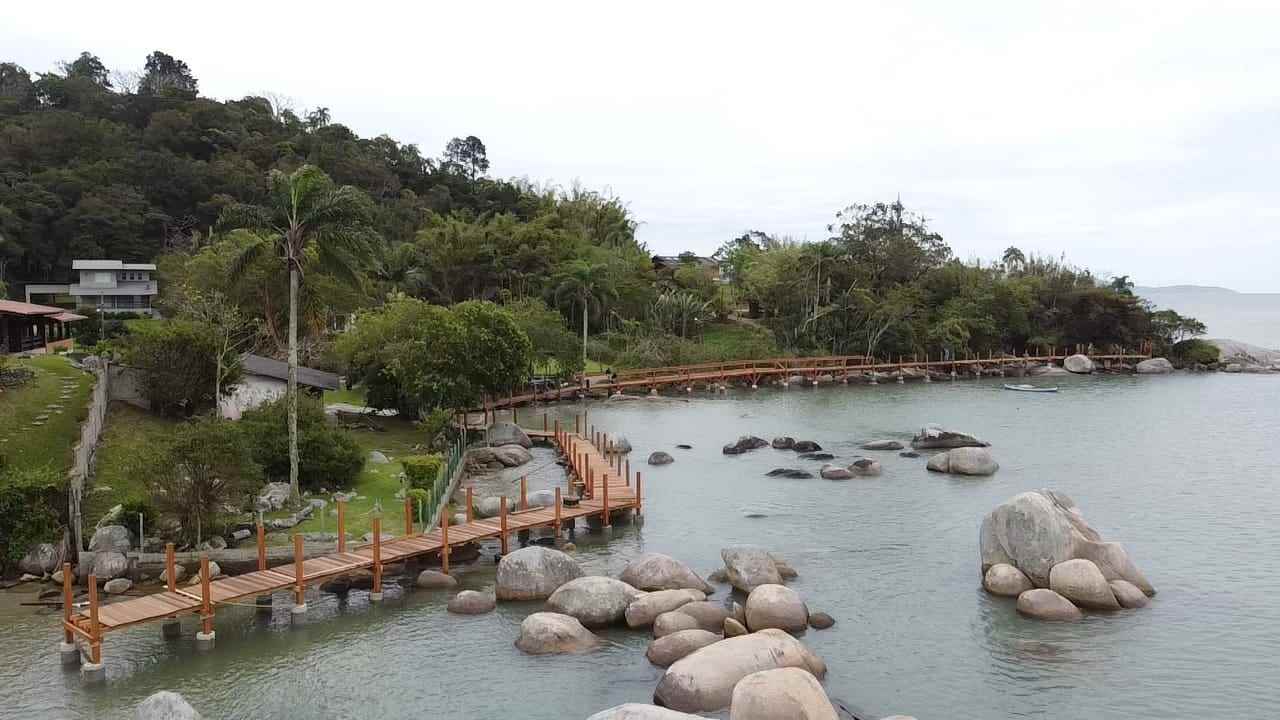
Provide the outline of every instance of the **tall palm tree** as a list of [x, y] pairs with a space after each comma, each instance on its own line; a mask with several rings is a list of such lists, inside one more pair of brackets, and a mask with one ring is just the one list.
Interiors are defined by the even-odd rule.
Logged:
[[234, 276], [268, 253], [273, 253], [286, 267], [289, 275], [288, 416], [291, 493], [295, 499], [300, 498], [297, 417], [297, 388], [299, 289], [308, 268], [315, 268], [352, 283], [358, 283], [357, 270], [369, 257], [372, 237], [370, 201], [364, 193], [351, 186], [336, 186], [322, 170], [312, 165], [305, 165], [289, 174], [276, 170], [270, 173], [268, 203], [260, 206], [239, 204], [225, 208], [218, 223], [225, 228], [244, 228], [254, 233], [256, 239], [244, 248], [231, 267]]
[[585, 367], [587, 360], [588, 316], [590, 306], [602, 307], [607, 299], [616, 298], [617, 293], [611, 282], [607, 266], [603, 264], [593, 264], [583, 260], [578, 260], [571, 263], [557, 275], [555, 293], [557, 302], [569, 297], [582, 309], [583, 362]]
[[1023, 252], [1015, 246], [1010, 246], [1004, 252], [1002, 258], [1003, 265], [1007, 271], [1017, 268], [1022, 268], [1026, 262], [1026, 258]]
[[821, 303], [822, 279], [822, 269], [824, 264], [829, 265], [842, 258], [844, 254], [841, 249], [835, 243], [828, 241], [822, 241], [805, 246], [805, 254], [811, 266], [816, 272], [815, 285], [815, 300], [812, 319], [816, 321]]

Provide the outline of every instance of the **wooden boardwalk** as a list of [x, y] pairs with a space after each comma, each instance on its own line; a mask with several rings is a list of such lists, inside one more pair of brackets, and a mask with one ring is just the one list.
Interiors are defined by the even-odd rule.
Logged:
[[[597, 382], [588, 386], [574, 386], [491, 399], [485, 404], [486, 421], [489, 411], [594, 394], [605, 395], [639, 389], [652, 392], [665, 387], [691, 389], [695, 385], [722, 386], [734, 381], [754, 388], [771, 377], [786, 379], [798, 376], [804, 381], [816, 384], [819, 377], [829, 377], [837, 383], [869, 373], [900, 375], [913, 371], [956, 374], [981, 370], [1000, 371], [1027, 363], [1061, 365], [1065, 358], [1087, 348], [1063, 349], [1052, 348], [1048, 354], [1016, 356], [1008, 355], [956, 358], [900, 357], [896, 359], [880, 360], [859, 355], [787, 358], [706, 363], [691, 365], [618, 371], [613, 382]], [[1149, 345], [1140, 350], [1088, 355], [1094, 362], [1106, 368], [1119, 364], [1137, 362], [1151, 357]]]
[[210, 580], [207, 554], [201, 554], [199, 584], [180, 587], [174, 582], [174, 545], [167, 546], [167, 590], [108, 604], [100, 603], [95, 575], [88, 575], [89, 605], [83, 612], [73, 611], [73, 573], [69, 565], [63, 566], [64, 642], [70, 645], [81, 639], [87, 659], [97, 671], [101, 671], [101, 648], [104, 634], [153, 621], [167, 621], [184, 614], [200, 614], [203, 627], [196, 640], [212, 644], [214, 615], [217, 605], [268, 595], [277, 590], [293, 589], [296, 614], [305, 611], [305, 588], [354, 571], [371, 570], [373, 577], [371, 600], [381, 600], [383, 566], [415, 558], [438, 556], [445, 574], [449, 572], [450, 548], [496, 537], [505, 555], [512, 533], [550, 527], [559, 538], [562, 524], [581, 518], [599, 518], [602, 526], [608, 528], [616, 511], [642, 510], [641, 475], [630, 473], [629, 461], [608, 451], [608, 435], [577, 426], [574, 431], [559, 429], [558, 422], [553, 430], [529, 432], [530, 436], [552, 441], [564, 457], [568, 473], [567, 488], [554, 487], [555, 501], [553, 507], [529, 507], [525, 482], [522, 478], [516, 511], [508, 511], [508, 499], [503, 497], [498, 518], [474, 519], [471, 488], [466, 491], [466, 523], [451, 525], [448, 513], [441, 513], [440, 525], [425, 532], [415, 532], [411, 500], [407, 498], [405, 535], [385, 541], [379, 517], [373, 520], [373, 542], [346, 547], [344, 502], [336, 502], [339, 532], [337, 552], [304, 560], [301, 535], [294, 534], [295, 561], [273, 568], [267, 568], [263, 526], [258, 525], [258, 571]]

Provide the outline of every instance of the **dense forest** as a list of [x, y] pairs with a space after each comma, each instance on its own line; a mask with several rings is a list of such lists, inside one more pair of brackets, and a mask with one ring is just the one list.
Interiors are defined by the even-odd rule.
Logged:
[[756, 230], [724, 241], [711, 267], [689, 254], [660, 268], [635, 236], [637, 222], [622, 199], [578, 187], [564, 188], [490, 177], [486, 145], [476, 136], [454, 138], [436, 157], [385, 135], [364, 139], [319, 108], [298, 112], [280, 99], [256, 96], [224, 101], [199, 96], [199, 80], [183, 60], [157, 50], [138, 71], [115, 71], [87, 52], [49, 72], [32, 72], [12, 62], [0, 63], [0, 281], [16, 296], [22, 283], [66, 279], [72, 258], [101, 257], [160, 264], [162, 307], [177, 310], [213, 293], [228, 297], [255, 325], [259, 350], [279, 355], [285, 345], [287, 271], [271, 258], [240, 267], [254, 234], [225, 221], [233, 208], [269, 203], [273, 171], [289, 173], [314, 165], [337, 186], [349, 186], [364, 199], [371, 243], [339, 273], [317, 265], [302, 287], [303, 357], [312, 363], [337, 363], [330, 339], [354, 312], [402, 295], [443, 306], [478, 299], [504, 304], [531, 338], [541, 370], [571, 372], [589, 358], [618, 365], [652, 365], [779, 353], [952, 354], [1023, 351], [1049, 345], [1137, 346], [1149, 338], [1165, 345], [1198, 333], [1195, 321], [1150, 309], [1131, 293], [1128, 277], [1101, 279], [1060, 259], [1029, 256], [1014, 247], [989, 263], [962, 263], [928, 221], [897, 202], [853, 205], [837, 213], [823, 242], [799, 243]]

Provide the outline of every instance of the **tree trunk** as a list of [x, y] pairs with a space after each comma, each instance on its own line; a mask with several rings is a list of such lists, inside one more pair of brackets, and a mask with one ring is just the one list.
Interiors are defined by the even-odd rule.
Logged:
[[583, 360], [584, 366], [583, 373], [586, 374], [587, 358], [588, 326], [588, 302], [584, 297], [583, 302], [583, 324], [582, 328], [583, 346]]
[[298, 351], [298, 303], [299, 285], [298, 268], [290, 266], [289, 312], [288, 377], [287, 393], [288, 397], [288, 422], [289, 440], [290, 484], [291, 496], [294, 501], [300, 500], [298, 434], [297, 426], [298, 408], [297, 385]]

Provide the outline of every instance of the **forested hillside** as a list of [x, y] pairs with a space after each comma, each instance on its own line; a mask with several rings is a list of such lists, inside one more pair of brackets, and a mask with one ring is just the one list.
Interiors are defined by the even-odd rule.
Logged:
[[717, 254], [721, 278], [690, 256], [659, 269], [635, 235], [637, 222], [621, 199], [590, 191], [491, 178], [486, 146], [476, 136], [453, 138], [437, 157], [385, 135], [364, 139], [319, 108], [297, 112], [278, 99], [255, 96], [223, 101], [199, 96], [199, 78], [182, 60], [157, 50], [136, 73], [107, 67], [89, 52], [46, 73], [0, 62], [0, 281], [16, 295], [22, 282], [66, 279], [72, 258], [100, 257], [160, 263], [162, 306], [179, 315], [192, 297], [227, 296], [243, 315], [259, 322], [258, 350], [278, 355], [284, 345], [287, 289], [285, 266], [266, 257], [247, 267], [240, 261], [256, 236], [226, 221], [229, 208], [270, 204], [271, 175], [315, 165], [338, 187], [349, 186], [363, 198], [362, 223], [374, 240], [337, 275], [318, 265], [302, 285], [301, 311], [304, 357], [319, 362], [335, 329], [355, 310], [380, 306], [395, 292], [445, 306], [478, 298], [507, 305], [531, 337], [543, 366], [566, 372], [581, 362], [584, 331], [591, 359], [622, 365], [656, 365], [787, 352], [884, 354], [998, 352], [1082, 343], [1135, 347], [1148, 339], [1170, 344], [1196, 328], [1174, 314], [1155, 314], [1131, 293], [1129, 278], [1100, 278], [1063, 260], [1029, 255], [1013, 247], [989, 263], [961, 263], [937, 229], [899, 203], [855, 204], [835, 214], [827, 240], [805, 244], [755, 230], [725, 242]]

